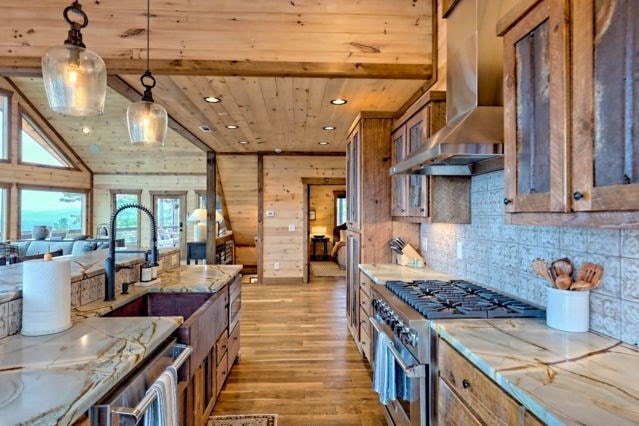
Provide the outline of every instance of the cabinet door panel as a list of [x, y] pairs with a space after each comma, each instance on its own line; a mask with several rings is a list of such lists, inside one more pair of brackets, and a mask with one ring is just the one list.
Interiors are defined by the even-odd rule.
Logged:
[[639, 51], [639, 4], [632, 0], [588, 0], [573, 5], [573, 19], [574, 76], [574, 110], [573, 191], [580, 194], [573, 199], [573, 209], [577, 211], [622, 210], [639, 210], [639, 119], [637, 110], [639, 106]]
[[408, 212], [409, 216], [428, 217], [428, 183], [427, 176], [417, 175], [408, 175]]

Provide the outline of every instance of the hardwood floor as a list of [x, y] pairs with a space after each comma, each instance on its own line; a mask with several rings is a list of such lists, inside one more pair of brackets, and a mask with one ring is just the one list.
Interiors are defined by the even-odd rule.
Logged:
[[212, 415], [278, 413], [278, 425], [386, 425], [377, 396], [371, 389], [371, 374], [366, 362], [358, 352], [347, 328], [345, 313], [345, 279], [320, 279], [304, 285], [243, 285], [242, 292], [241, 345], [239, 361], [234, 367], [216, 404]]

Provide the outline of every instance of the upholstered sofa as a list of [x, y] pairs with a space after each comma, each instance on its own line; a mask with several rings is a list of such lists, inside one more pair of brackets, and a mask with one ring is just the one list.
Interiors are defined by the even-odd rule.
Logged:
[[[32, 256], [49, 252], [55, 252], [61, 250], [63, 255], [78, 255], [82, 253], [101, 249], [108, 248], [109, 243], [108, 239], [84, 239], [82, 240], [22, 240], [0, 243], [0, 257], [4, 256], [8, 258], [13, 255], [18, 258]], [[115, 241], [118, 247], [124, 246], [124, 240], [120, 239]]]

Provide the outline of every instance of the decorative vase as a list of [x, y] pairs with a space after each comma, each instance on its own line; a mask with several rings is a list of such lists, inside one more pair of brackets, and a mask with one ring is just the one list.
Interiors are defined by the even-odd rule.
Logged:
[[32, 231], [33, 237], [36, 240], [45, 240], [49, 233], [48, 227], [43, 225], [39, 225], [41, 226], [34, 226]]
[[574, 291], [564, 290], [548, 287], [547, 297], [546, 318], [546, 322], [548, 326], [562, 331], [579, 332], [584, 332], [589, 330], [589, 312], [590, 311], [589, 300], [590, 291]]

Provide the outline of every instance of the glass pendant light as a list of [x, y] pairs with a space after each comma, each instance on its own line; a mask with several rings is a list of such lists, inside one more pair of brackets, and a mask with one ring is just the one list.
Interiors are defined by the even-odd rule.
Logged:
[[[55, 46], [48, 49], [42, 57], [42, 68], [43, 80], [49, 105], [52, 110], [64, 114], [76, 116], [90, 116], [103, 114], [106, 92], [106, 83], [107, 75], [105, 63], [98, 55], [90, 50], [83, 44], [81, 30], [88, 25], [87, 15], [82, 11], [82, 7], [78, 1], [74, 1], [71, 5], [65, 8], [63, 14], [65, 20], [70, 26], [68, 37], [65, 41], [63, 46]], [[69, 16], [70, 12], [78, 15], [81, 21], [77, 22], [72, 21]]]
[[150, 0], [147, 0], [147, 71], [141, 76], [140, 80], [145, 90], [141, 101], [131, 104], [127, 110], [127, 119], [130, 138], [132, 143], [164, 144], [167, 131], [168, 116], [165, 108], [155, 103], [152, 96], [152, 89], [157, 84], [149, 69], [150, 62], [149, 58], [150, 54]]

